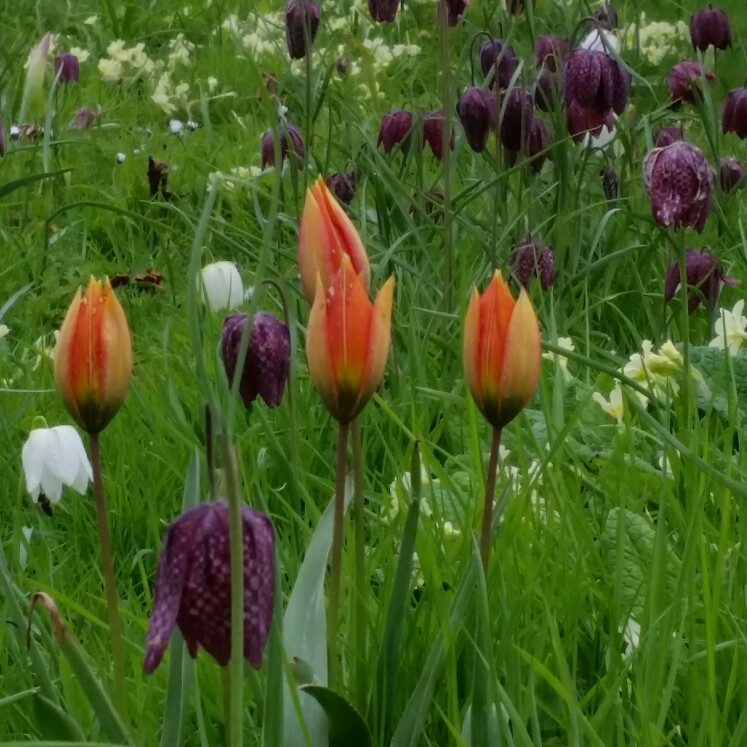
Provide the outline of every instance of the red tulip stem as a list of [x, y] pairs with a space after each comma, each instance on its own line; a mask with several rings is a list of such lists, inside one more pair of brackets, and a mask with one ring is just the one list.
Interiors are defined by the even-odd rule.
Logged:
[[102, 476], [100, 446], [98, 433], [90, 433], [90, 446], [96, 516], [102, 555], [102, 566], [111, 638], [114, 680], [114, 699], [121, 718], [126, 721], [128, 710], [123, 642], [114, 570], [112, 543], [109, 529], [107, 508]]
[[502, 431], [498, 428], [493, 428], [492, 439], [489, 457], [485, 488], [485, 496], [483, 510], [483, 521], [480, 542], [480, 551], [484, 573], [487, 576], [491, 543], [493, 506], [499, 453]]
[[365, 542], [364, 483], [364, 469], [362, 449], [362, 438], [360, 421], [357, 417], [352, 424], [352, 458], [354, 491], [353, 495], [354, 509], [354, 567], [355, 589], [353, 596], [353, 618], [354, 622], [356, 659], [355, 674], [355, 691], [359, 708], [364, 709], [366, 705], [367, 675], [367, 648], [366, 605]]
[[339, 685], [339, 665], [337, 652], [342, 549], [345, 494], [345, 487], [348, 427], [348, 423], [340, 423], [339, 429], [336, 464], [336, 477], [332, 551], [329, 585], [328, 654], [328, 686], [334, 688]]

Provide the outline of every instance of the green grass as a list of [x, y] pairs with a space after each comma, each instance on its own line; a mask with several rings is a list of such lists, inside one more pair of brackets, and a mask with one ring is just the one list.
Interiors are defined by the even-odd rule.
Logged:
[[[718, 194], [703, 235], [666, 233], [654, 225], [642, 186], [641, 165], [658, 123], [679, 121], [713, 164], [727, 153], [747, 158], [745, 145], [717, 124], [726, 91], [744, 83], [746, 17], [735, 0], [723, 4], [731, 17], [735, 46], [717, 57], [715, 82], [704, 105], [670, 112], [663, 81], [670, 64], [692, 53], [686, 40], [655, 66], [632, 49], [621, 53], [636, 73], [630, 99], [636, 112], [620, 119], [617, 151], [589, 155], [570, 141], [556, 116], [553, 158], [536, 177], [523, 167], [497, 168], [497, 155], [471, 153], [458, 123], [448, 171], [451, 211], [446, 223], [424, 212], [427, 191], [444, 187], [444, 169], [428, 152], [386, 156], [374, 147], [381, 114], [401, 105], [419, 113], [442, 105], [440, 45], [433, 3], [409, 1], [395, 25], [372, 26], [365, 5], [355, 14], [325, 3], [309, 81], [304, 64], [289, 63], [280, 26], [273, 49], [249, 55], [239, 38], [257, 28], [253, 2], [79, 2], [70, 5], [37, 2], [33, 13], [5, 12], [0, 57], [0, 110], [7, 130], [19, 112], [26, 54], [46, 29], [90, 53], [78, 83], [58, 89], [47, 139], [12, 143], [0, 164], [0, 187], [45, 172], [66, 172], [20, 185], [0, 196], [0, 305], [27, 286], [2, 316], [10, 331], [0, 345], [0, 538], [13, 581], [25, 595], [44, 590], [53, 597], [105, 686], [111, 688], [111, 657], [93, 500], [67, 490], [51, 519], [28, 500], [19, 454], [36, 415], [53, 425], [71, 422], [54, 390], [50, 360], [35, 367], [35, 339], [57, 330], [74, 291], [90, 277], [157, 268], [164, 276], [163, 292], [118, 291], [133, 333], [135, 369], [126, 404], [102, 436], [104, 471], [125, 640], [132, 744], [158, 745], [165, 714], [169, 656], [152, 677], [141, 666], [158, 553], [165, 528], [181, 509], [189, 465], [197, 452], [202, 464], [198, 496], [207, 497], [203, 411], [206, 388], [230, 412], [216, 348], [222, 316], [198, 313], [207, 379], [197, 377], [188, 295], [190, 251], [203, 210], [210, 173], [260, 165], [259, 141], [281, 103], [306, 137], [307, 169], [247, 177], [220, 189], [203, 239], [202, 262], [230, 258], [256, 292], [251, 306], [280, 313], [279, 298], [262, 280], [277, 279], [288, 294], [293, 325], [293, 376], [278, 409], [236, 407], [231, 421], [246, 502], [269, 512], [275, 524], [282, 605], [289, 598], [315, 528], [334, 490], [335, 427], [310, 382], [303, 349], [308, 311], [296, 275], [297, 226], [305, 188], [316, 176], [356, 165], [360, 185], [349, 211], [372, 261], [372, 290], [396, 274], [391, 353], [383, 387], [362, 414], [366, 507], [366, 589], [353, 588], [352, 524], [343, 561], [342, 667], [348, 701], [368, 704], [393, 593], [406, 595], [390, 726], [420, 724], [405, 745], [461, 745], [464, 718], [472, 706], [472, 745], [747, 745], [747, 615], [744, 505], [747, 461], [740, 451], [745, 402], [744, 357], [703, 362], [698, 347], [711, 338], [707, 311], [698, 310], [683, 329], [679, 303], [663, 309], [663, 271], [682, 246], [710, 246], [730, 275], [747, 281], [743, 193]], [[461, 370], [461, 323], [471, 285], [485, 286], [493, 267], [505, 268], [511, 246], [530, 231], [555, 248], [557, 279], [550, 291], [531, 290], [546, 342], [572, 337], [571, 381], [545, 359], [537, 395], [503, 435], [510, 455], [499, 473], [497, 497], [503, 509], [484, 594], [473, 567], [490, 433], [468, 395]], [[25, 633], [4, 590], [0, 597], [0, 741], [43, 744], [67, 734], [35, 693], [54, 699], [90, 743], [107, 741], [80, 681], [36, 615], [32, 653], [25, 651]], [[620, 427], [592, 400], [593, 391], [610, 392], [612, 376], [646, 340], [684, 342], [714, 395], [710, 401], [694, 383], [645, 410], [629, 405]], [[531, 35], [573, 26], [587, 11], [578, 3], [538, 1], [533, 20], [502, 18], [495, 2], [473, 0], [463, 25], [449, 31], [449, 113], [470, 78], [470, 41], [477, 31], [502, 29], [532, 71]], [[189, 84], [188, 107], [178, 103], [173, 116], [201, 123], [197, 132], [171, 136], [167, 116], [151, 99], [156, 83], [147, 76], [121, 84], [102, 82], [96, 64], [117, 37], [162, 61], [179, 33], [195, 45], [190, 64], [175, 66], [172, 79]], [[274, 638], [261, 671], [246, 670], [244, 744], [291, 744], [277, 736], [284, 654]], [[183, 745], [222, 745], [224, 706], [219, 667], [201, 652], [188, 690]], [[402, 484], [416, 440], [428, 474], [414, 543], [418, 558], [406, 590], [394, 582], [411, 494]], [[697, 4], [620, 4], [620, 22], [689, 19]], [[380, 38], [388, 44], [418, 44], [421, 52], [378, 69], [363, 40]], [[174, 201], [150, 200], [146, 175], [149, 155], [166, 161]], [[360, 592], [365, 599], [368, 648], [353, 645], [352, 600]], [[103, 107], [100, 123], [87, 131], [67, 128], [75, 110], [83, 104]], [[620, 173], [620, 198], [615, 208], [604, 200], [598, 172], [606, 165]], [[623, 631], [631, 615], [640, 625], [640, 643], [627, 655]], [[741, 286], [724, 288], [720, 305], [730, 309], [745, 293]], [[23, 526], [33, 527], [25, 569], [18, 560]], [[367, 693], [357, 691], [353, 672], [364, 656]], [[339, 45], [352, 72], [344, 79], [334, 72]], [[238, 37], [221, 25], [233, 13], [243, 25]], [[269, 96], [261, 81], [266, 73], [275, 77], [277, 94]], [[421, 713], [407, 705], [416, 693], [427, 693]], [[382, 732], [362, 707], [378, 743]], [[33, 114], [41, 126], [46, 110], [42, 103]], [[392, 489], [401, 509], [391, 517]], [[441, 668], [425, 669], [430, 654]]]

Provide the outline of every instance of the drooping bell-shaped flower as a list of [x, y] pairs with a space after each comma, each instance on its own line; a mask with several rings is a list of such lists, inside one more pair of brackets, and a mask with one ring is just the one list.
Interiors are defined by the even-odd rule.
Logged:
[[568, 57], [564, 72], [564, 98], [567, 107], [574, 103], [582, 108], [599, 117], [603, 117], [612, 111], [619, 115], [623, 112], [627, 103], [630, 80], [630, 75], [609, 55], [603, 52], [575, 49]]
[[729, 91], [724, 101], [722, 115], [722, 132], [727, 133], [732, 132], [738, 135], [741, 139], [747, 138], [747, 88], [740, 88]]
[[714, 74], [701, 66], [698, 62], [691, 60], [683, 60], [672, 67], [667, 77], [666, 84], [672, 99], [672, 107], [678, 106], [683, 102], [695, 104], [696, 96], [701, 96], [701, 79], [710, 82], [715, 80]]
[[[295, 157], [290, 160], [300, 167], [303, 163], [305, 152], [303, 138], [299, 129], [290, 123], [279, 127], [278, 134], [280, 142], [281, 165], [292, 151]], [[273, 131], [269, 128], [261, 137], [261, 162], [262, 168], [275, 165], [275, 147]]]
[[476, 405], [491, 426], [500, 430], [517, 416], [534, 394], [538, 381], [541, 359], [539, 324], [534, 308], [526, 292], [521, 290], [518, 299], [514, 299], [500, 272], [497, 272], [482, 295], [474, 288], [469, 304], [464, 324], [463, 361], [466, 382]]
[[464, 91], [460, 97], [456, 107], [458, 116], [464, 130], [467, 141], [474, 152], [482, 152], [486, 146], [490, 130], [495, 128], [496, 122], [496, 104], [495, 95], [484, 89], [473, 86]]
[[452, 27], [457, 25], [462, 15], [472, 0], [438, 0], [439, 3], [443, 2], [445, 4], [447, 12], [447, 24]]
[[54, 377], [57, 390], [67, 410], [84, 431], [90, 434], [98, 434], [114, 417], [125, 399], [132, 371], [132, 350], [130, 332], [126, 317], [108, 279], [102, 283], [92, 277], [85, 291], [78, 290], [64, 318], [54, 353]]
[[671, 144], [676, 141], [684, 139], [684, 133], [682, 123], [660, 127], [656, 132], [653, 138], [655, 147], [660, 148]]
[[351, 203], [355, 195], [357, 184], [357, 178], [355, 170], [346, 172], [336, 172], [327, 177], [325, 181], [328, 188], [334, 195], [340, 203], [347, 205]]
[[395, 109], [384, 115], [380, 124], [377, 139], [377, 145], [383, 145], [385, 153], [390, 153], [398, 144], [404, 150], [409, 144], [414, 119], [412, 113], [399, 109]]
[[714, 181], [713, 172], [704, 155], [697, 147], [685, 141], [677, 141], [668, 146], [654, 149], [645, 157], [643, 168], [644, 183], [649, 199], [653, 216], [660, 225], [673, 228], [689, 227], [701, 232], [711, 209]]
[[[429, 146], [431, 150], [438, 160], [442, 160], [444, 153], [444, 132], [446, 125], [446, 121], [442, 110], [435, 110], [426, 113], [423, 118], [422, 127], [423, 142]], [[453, 129], [451, 128], [449, 144], [451, 151], [455, 146], [455, 138]]]
[[729, 192], [744, 186], [744, 180], [746, 172], [744, 164], [739, 158], [732, 156], [727, 156], [721, 159], [719, 174], [719, 183], [722, 191]]
[[244, 301], [244, 290], [241, 276], [235, 264], [229, 261], [218, 261], [207, 265], [202, 268], [198, 281], [204, 302], [209, 306], [210, 310], [214, 312], [226, 309], [232, 309], [237, 307]]
[[[188, 509], [170, 525], [166, 532], [159, 558], [153, 605], [147, 633], [143, 668], [146, 673], [152, 673], [160, 663], [175, 626], [179, 628], [192, 658], [202, 646], [222, 667], [229, 663], [231, 651], [231, 577], [228, 503], [222, 500], [211, 503], [200, 503]], [[272, 617], [275, 586], [274, 530], [270, 521], [264, 514], [242, 505], [243, 573], [244, 588], [243, 655], [255, 669], [260, 667]]]
[[547, 290], [555, 280], [555, 261], [553, 247], [530, 235], [528, 235], [514, 247], [509, 258], [509, 264], [516, 277], [524, 288], [528, 289], [534, 276], [539, 279], [542, 290]]
[[518, 66], [518, 62], [513, 48], [501, 39], [493, 38], [482, 43], [479, 52], [480, 65], [484, 76], [488, 76], [495, 67], [493, 86], [497, 85], [501, 89], [507, 89]]
[[527, 156], [531, 163], [532, 169], [536, 172], [540, 171], [545, 161], [550, 157], [548, 128], [544, 121], [536, 117], [532, 119], [529, 138], [527, 146]]
[[317, 280], [321, 280], [323, 288], [327, 289], [333, 284], [339, 272], [344, 256], [348, 257], [354, 270], [367, 290], [370, 283], [370, 269], [368, 257], [359, 234], [349, 217], [330, 192], [321, 176], [307, 191], [299, 229], [298, 250], [298, 264], [303, 294], [309, 304], [314, 304], [317, 291]]
[[500, 141], [507, 150], [514, 152], [518, 152], [524, 149], [528, 143], [533, 117], [534, 100], [530, 93], [519, 87], [513, 87], [506, 94], [501, 106], [499, 130]]
[[724, 50], [731, 46], [731, 32], [728, 17], [722, 9], [709, 6], [699, 9], [690, 19], [690, 37], [694, 48], [702, 52], [706, 51], [709, 46], [713, 46], [715, 49]]
[[55, 55], [54, 65], [55, 73], [61, 83], [78, 82], [80, 73], [79, 62], [77, 56], [68, 52]]
[[374, 21], [381, 22], [390, 22], [394, 21], [401, 0], [368, 0], [368, 5], [369, 11]]
[[[287, 325], [268, 312], [260, 311], [254, 313], [238, 390], [240, 396], [245, 406], [249, 407], [259, 395], [269, 407], [277, 407], [280, 403], [288, 376], [290, 364], [290, 335]], [[238, 313], [227, 316], [223, 323], [221, 335], [221, 356], [229, 384], [233, 387], [234, 377], [239, 367], [239, 356], [248, 318], [247, 314]]]
[[[711, 311], [716, 307], [722, 284], [736, 285], [740, 282], [736, 279], [725, 275], [718, 260], [710, 252], [705, 249], [698, 250], [690, 248], [686, 250], [686, 279], [688, 287], [688, 313], [693, 313], [703, 300]], [[664, 287], [664, 301], [668, 302], [675, 298], [681, 282], [681, 274], [679, 261], [669, 266], [666, 273]]]
[[291, 59], [303, 59], [309, 52], [309, 48], [313, 42], [320, 24], [321, 12], [319, 4], [314, 0], [289, 0], [285, 7], [285, 29], [287, 48]]
[[323, 288], [321, 278], [317, 282], [316, 295], [307, 326], [306, 352], [310, 375], [315, 386], [331, 415], [340, 423], [347, 424], [356, 418], [381, 383], [384, 374], [391, 338], [391, 317], [394, 277], [390, 277], [381, 288], [372, 305], [365, 287], [346, 253], [342, 258], [340, 269], [329, 288]]

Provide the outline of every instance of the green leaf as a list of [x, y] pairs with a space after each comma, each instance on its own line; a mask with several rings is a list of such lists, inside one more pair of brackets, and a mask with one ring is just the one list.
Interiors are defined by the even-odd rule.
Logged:
[[71, 169], [62, 169], [57, 171], [28, 175], [0, 185], [0, 199], [20, 188], [26, 185], [68, 173]]
[[75, 720], [58, 705], [38, 693], [32, 698], [33, 710], [33, 720], [43, 737], [62, 739], [67, 741], [84, 740], [85, 736], [82, 730]]
[[300, 689], [315, 699], [323, 709], [329, 721], [329, 747], [371, 747], [371, 737], [366, 723], [354, 707], [338, 694], [328, 688], [317, 685], [306, 685]]
[[[324, 584], [328, 559], [332, 541], [334, 506], [334, 495], [320, 520], [309, 545], [291, 594], [283, 619], [283, 638], [286, 657], [292, 661], [303, 660], [310, 668], [316, 683], [326, 685], [327, 679], [327, 652]], [[301, 714], [297, 713], [291, 688], [298, 688], [291, 675], [286, 680], [283, 688], [284, 736], [284, 747], [298, 747], [309, 744], [313, 747], [327, 747], [327, 720], [323, 710], [316, 700], [302, 690], [298, 690]], [[346, 511], [350, 504], [353, 491], [352, 479], [346, 479], [344, 505]]]

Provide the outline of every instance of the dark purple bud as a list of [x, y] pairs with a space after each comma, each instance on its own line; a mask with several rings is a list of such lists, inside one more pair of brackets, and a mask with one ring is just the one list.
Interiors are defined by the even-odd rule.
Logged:
[[541, 119], [534, 117], [531, 122], [530, 133], [527, 149], [527, 155], [535, 172], [539, 172], [545, 162], [549, 157], [549, 136], [546, 124]]
[[598, 26], [607, 31], [613, 31], [619, 27], [618, 14], [616, 9], [611, 3], [606, 3], [594, 12], [593, 17], [597, 22]]
[[617, 200], [619, 189], [619, 179], [617, 174], [614, 170], [607, 168], [601, 170], [602, 188], [607, 201], [614, 204]]
[[690, 19], [690, 36], [694, 48], [703, 52], [711, 45], [716, 49], [724, 50], [731, 46], [731, 32], [727, 15], [723, 10], [709, 6], [698, 10]]
[[54, 64], [55, 75], [59, 77], [60, 82], [65, 83], [74, 82], [79, 80], [79, 60], [73, 53], [62, 53], [55, 56]]
[[747, 88], [738, 88], [730, 91], [725, 98], [722, 113], [722, 129], [724, 133], [732, 132], [738, 135], [741, 139], [747, 138]]
[[399, 109], [395, 109], [384, 115], [380, 125], [377, 140], [377, 146], [383, 144], [385, 153], [390, 153], [395, 146], [399, 145], [403, 150], [409, 146], [409, 140], [413, 125], [413, 115], [409, 112]]
[[336, 172], [329, 176], [326, 180], [326, 184], [329, 190], [333, 192], [338, 201], [348, 206], [354, 197], [357, 185], [357, 178], [354, 170], [348, 173]]
[[719, 175], [719, 179], [721, 190], [725, 192], [730, 192], [737, 188], [744, 186], [745, 168], [743, 163], [740, 159], [733, 156], [728, 156], [721, 159]]
[[[736, 279], [725, 275], [718, 260], [705, 249], [698, 250], [689, 248], [686, 251], [686, 279], [688, 287], [688, 313], [692, 313], [704, 300], [709, 309], [715, 309], [722, 284], [736, 285], [740, 282]], [[669, 266], [666, 273], [664, 285], [664, 301], [668, 302], [675, 297], [680, 286], [681, 278], [680, 266], [678, 262]]]
[[465, 11], [471, 0], [438, 0], [439, 4], [445, 2], [447, 13], [447, 19], [448, 25], [452, 27], [457, 25], [463, 12]]
[[369, 11], [374, 21], [381, 22], [390, 22], [394, 21], [398, 8], [400, 4], [400, 0], [368, 0], [368, 5]]
[[643, 166], [644, 185], [648, 194], [654, 219], [663, 227], [689, 227], [701, 232], [711, 209], [714, 181], [712, 169], [700, 149], [685, 141], [677, 141], [663, 148], [655, 148], [646, 156]]
[[483, 74], [486, 78], [495, 67], [494, 85], [496, 81], [499, 88], [507, 89], [517, 68], [518, 64], [513, 48], [500, 39], [493, 39], [482, 43], [479, 52], [480, 63]]
[[576, 48], [569, 56], [566, 62], [564, 73], [564, 97], [567, 108], [573, 101], [583, 108], [600, 116], [604, 116], [612, 110], [619, 115], [623, 112], [627, 103], [630, 80], [630, 76], [614, 59], [604, 52]]
[[[244, 404], [248, 407], [260, 395], [268, 407], [279, 406], [288, 375], [290, 363], [290, 337], [288, 327], [270, 313], [259, 311], [252, 316], [252, 325], [239, 386], [239, 393]], [[246, 314], [238, 313], [227, 316], [224, 320], [221, 335], [221, 355], [229, 384], [233, 385], [234, 375], [238, 367], [238, 358], [247, 318]]]
[[473, 151], [482, 152], [486, 146], [490, 130], [495, 128], [496, 122], [496, 102], [494, 94], [481, 88], [473, 86], [465, 90], [458, 102], [456, 108], [459, 119], [463, 127], [466, 139]]
[[559, 72], [552, 72], [544, 67], [540, 71], [536, 79], [534, 93], [535, 103], [538, 109], [545, 112], [551, 112], [555, 110], [561, 99], [562, 78]]
[[514, 247], [509, 258], [509, 264], [517, 279], [528, 290], [532, 279], [535, 275], [540, 281], [542, 290], [547, 290], [555, 280], [555, 261], [553, 248], [530, 235], [528, 235]]
[[[223, 500], [211, 503], [200, 503], [187, 510], [167, 528], [159, 560], [153, 605], [146, 640], [146, 650], [143, 665], [145, 673], [152, 673], [161, 661], [175, 625], [179, 627], [191, 656], [195, 657], [201, 646], [222, 666], [228, 664], [231, 651], [231, 606], [229, 516], [228, 504]], [[260, 667], [273, 612], [275, 578], [274, 559], [274, 534], [271, 522], [265, 515], [247, 506], [241, 506], [242, 519], [244, 576], [244, 656], [254, 668]]]
[[665, 147], [677, 141], [684, 139], [683, 125], [678, 123], [678, 124], [660, 127], [656, 132], [654, 136], [654, 145], [658, 148]]
[[173, 195], [168, 188], [168, 165], [162, 160], [151, 157], [149, 157], [147, 175], [149, 185], [149, 189], [151, 198], [155, 198], [160, 193], [164, 199], [168, 201], [172, 199]]
[[704, 69], [698, 62], [690, 60], [683, 60], [672, 67], [667, 77], [666, 84], [672, 98], [674, 107], [684, 102], [695, 105], [695, 94], [700, 95], [700, 82], [702, 77], [711, 83], [715, 78], [713, 73]]
[[507, 150], [517, 152], [525, 148], [528, 142], [533, 116], [534, 101], [532, 96], [522, 88], [514, 87], [509, 90], [505, 97], [505, 102], [501, 102], [501, 109], [499, 131], [500, 141]]
[[85, 129], [91, 126], [100, 115], [102, 110], [98, 107], [83, 106], [76, 110], [71, 126], [76, 129]]
[[289, 0], [285, 8], [285, 29], [288, 52], [291, 59], [301, 59], [305, 57], [316, 35], [319, 26], [321, 13], [319, 4], [313, 0]]
[[568, 40], [557, 35], [549, 34], [537, 37], [534, 50], [535, 64], [537, 68], [543, 67], [553, 73], [557, 72], [562, 69], [563, 64], [570, 52], [570, 44]]
[[[279, 131], [280, 143], [281, 165], [291, 151], [295, 155], [296, 163], [302, 165], [304, 158], [304, 144], [302, 136], [298, 128], [293, 125], [289, 124], [280, 126]], [[261, 150], [262, 168], [275, 165], [275, 146], [273, 136], [273, 132], [271, 129], [264, 132], [261, 138]]]
[[[423, 142], [428, 144], [431, 150], [438, 160], [442, 160], [444, 154], [443, 150], [444, 142], [445, 119], [442, 111], [436, 110], [424, 114], [422, 126]], [[449, 146], [453, 151], [455, 142], [453, 129], [451, 129]]]

